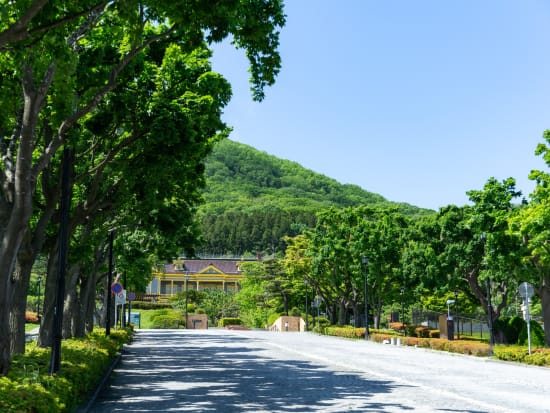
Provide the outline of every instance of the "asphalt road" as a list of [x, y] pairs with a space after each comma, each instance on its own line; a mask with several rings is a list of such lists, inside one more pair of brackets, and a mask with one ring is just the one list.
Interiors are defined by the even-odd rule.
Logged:
[[207, 330], [139, 330], [133, 343], [128, 347], [107, 385], [89, 411], [94, 413], [115, 412], [393, 412], [533, 413], [550, 412], [550, 369], [438, 352], [429, 350], [320, 336], [310, 333], [279, 333], [260, 331], [233, 331], [211, 329]]

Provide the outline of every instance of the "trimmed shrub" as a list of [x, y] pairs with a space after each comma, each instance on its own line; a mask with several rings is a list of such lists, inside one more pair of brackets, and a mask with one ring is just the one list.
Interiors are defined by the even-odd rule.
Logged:
[[184, 320], [177, 314], [159, 314], [151, 317], [152, 324], [151, 328], [158, 329], [177, 329], [181, 326], [185, 324]]
[[301, 316], [301, 312], [297, 307], [293, 307], [290, 311], [289, 314], [290, 316], [297, 317]]
[[528, 351], [527, 347], [519, 346], [506, 346], [498, 345], [493, 348], [493, 352], [494, 356], [501, 360], [510, 361], [520, 362], [524, 360], [525, 356], [528, 355]]
[[519, 335], [526, 324], [522, 318], [517, 316], [512, 317], [502, 317], [495, 321], [493, 325], [495, 331], [495, 335], [499, 341], [501, 341], [506, 344], [518, 344]]
[[52, 376], [49, 375], [50, 348], [38, 348], [35, 343], [28, 343], [26, 353], [14, 355], [8, 376], [0, 378], [0, 411], [5, 412], [30, 413], [70, 412], [87, 397], [88, 393], [95, 388], [97, 383], [124, 344], [130, 341], [132, 336], [132, 329], [110, 331], [111, 335], [107, 337], [104, 330], [94, 332], [81, 339], [62, 340], [62, 358], [60, 371]]
[[37, 313], [36, 312], [32, 312], [28, 311], [25, 314], [25, 322], [27, 323], [31, 323], [36, 324], [40, 322], [40, 320]]
[[[539, 323], [535, 321], [530, 321], [530, 327], [531, 345], [534, 347], [545, 347], [546, 345], [545, 337], [543, 329]], [[524, 346], [528, 345], [528, 340], [527, 323], [524, 323], [524, 326], [521, 331], [518, 338], [518, 344]]]
[[438, 329], [434, 329], [429, 331], [429, 338], [440, 338], [440, 330]]
[[167, 303], [150, 302], [146, 301], [133, 301], [132, 304], [132, 310], [137, 309], [151, 310], [152, 309], [169, 309], [173, 308], [171, 304]]
[[550, 349], [535, 349], [531, 355], [526, 355], [524, 361], [529, 364], [540, 366], [550, 366]]
[[330, 336], [334, 336], [346, 338], [355, 338], [364, 337], [365, 332], [365, 328], [356, 328], [349, 326], [330, 326], [325, 328], [325, 334]]
[[242, 320], [238, 318], [221, 318], [218, 322], [218, 326], [221, 327], [225, 327], [231, 325], [242, 325]]
[[406, 325], [400, 322], [393, 322], [389, 324], [390, 329], [400, 332], [402, 332], [405, 330], [406, 326]]

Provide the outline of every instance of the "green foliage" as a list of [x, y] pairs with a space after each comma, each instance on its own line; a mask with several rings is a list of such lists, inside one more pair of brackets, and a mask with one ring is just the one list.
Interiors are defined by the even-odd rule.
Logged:
[[242, 325], [242, 320], [239, 318], [221, 318], [218, 322], [218, 327], [225, 327], [231, 325]]
[[167, 303], [151, 302], [145, 301], [134, 301], [132, 304], [132, 309], [143, 309], [147, 310], [156, 309], [167, 309], [172, 308], [172, 305], [171, 305]]
[[494, 356], [501, 360], [517, 362], [541, 366], [550, 366], [550, 349], [538, 348], [534, 349], [530, 355], [529, 355], [527, 346], [521, 346], [518, 345], [514, 346], [495, 346], [493, 350], [494, 352]]
[[152, 324], [151, 328], [158, 329], [177, 329], [185, 325], [184, 320], [180, 314], [170, 313], [172, 314], [159, 314], [151, 318]]
[[83, 339], [62, 340], [62, 358], [60, 372], [53, 376], [49, 375], [50, 348], [38, 348], [34, 343], [28, 344], [28, 350], [23, 354], [14, 356], [8, 377], [0, 377], [0, 411], [5, 412], [33, 413], [70, 412], [80, 403], [95, 386], [123, 345], [131, 340], [132, 329], [112, 330], [110, 336], [106, 337], [103, 330], [93, 332]]
[[531, 355], [526, 355], [524, 359], [525, 363], [533, 365], [542, 366], [546, 366], [550, 367], [550, 349], [535, 349]]
[[162, 308], [164, 309], [148, 310], [140, 310], [141, 318], [141, 328], [147, 329], [152, 328], [179, 328], [179, 326], [183, 326], [184, 322], [182, 314], [179, 310], [174, 310], [170, 308]]
[[505, 344], [518, 344], [519, 339], [521, 331], [526, 327], [526, 323], [521, 317], [517, 316], [511, 317], [502, 317], [497, 320], [493, 323], [493, 327], [496, 335], [500, 331], [504, 336]]
[[290, 310], [289, 315], [292, 316], [300, 316], [302, 315], [300, 310], [296, 307], [294, 307]]
[[432, 212], [407, 205], [391, 203], [379, 195], [371, 193], [353, 185], [343, 185], [332, 179], [304, 168], [295, 162], [279, 159], [246, 145], [228, 140], [219, 141], [207, 159], [206, 166], [207, 185], [204, 194], [205, 204], [198, 209], [201, 219], [204, 242], [199, 251], [204, 254], [231, 254], [241, 255], [247, 251], [268, 251], [272, 253], [281, 252], [285, 249], [284, 236], [296, 236], [306, 228], [314, 227], [316, 220], [316, 213], [332, 206], [340, 208], [349, 206], [368, 205], [390, 206], [394, 205], [408, 215], [421, 215]]
[[495, 357], [501, 360], [510, 361], [522, 362], [528, 354], [528, 348], [524, 346], [520, 346], [516, 345], [512, 346], [504, 346], [498, 345], [493, 348], [493, 353]]
[[[478, 356], [479, 357], [486, 357], [489, 353], [489, 345], [481, 342], [456, 340], [451, 340], [436, 338], [429, 338], [407, 337], [401, 336], [400, 339], [402, 345], [409, 346], [413, 346], [425, 348], [429, 348], [434, 350]], [[375, 333], [370, 336], [372, 340], [380, 343], [391, 340], [392, 335], [384, 333]]]
[[[530, 331], [531, 345], [534, 347], [545, 347], [546, 343], [544, 331], [541, 325], [535, 321], [531, 320], [530, 325]], [[527, 323], [524, 323], [518, 338], [518, 345], [528, 345], [528, 338]]]

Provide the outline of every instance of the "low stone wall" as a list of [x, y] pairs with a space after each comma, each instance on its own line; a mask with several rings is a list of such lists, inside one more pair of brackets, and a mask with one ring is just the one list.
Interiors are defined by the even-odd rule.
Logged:
[[208, 318], [206, 314], [189, 314], [188, 313], [187, 318], [186, 328], [191, 329], [208, 329]]

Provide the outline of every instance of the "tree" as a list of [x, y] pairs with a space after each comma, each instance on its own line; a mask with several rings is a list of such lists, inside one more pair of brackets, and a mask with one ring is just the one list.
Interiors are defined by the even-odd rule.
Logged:
[[[531, 270], [531, 277], [528, 272], [522, 281], [529, 281], [533, 282], [536, 292], [541, 297], [542, 311], [545, 326], [550, 325], [550, 206], [550, 173], [538, 170], [533, 170], [529, 177], [537, 183], [535, 189], [530, 196], [530, 203], [522, 208], [517, 215], [511, 218], [511, 225], [514, 232], [522, 237], [523, 244], [527, 249], [523, 263]], [[547, 165], [550, 165], [550, 149], [548, 145], [550, 141], [550, 130], [546, 130], [542, 136], [547, 143], [541, 143], [537, 146], [535, 154], [543, 157]], [[545, 336], [546, 344], [550, 346], [550, 328], [545, 328]]]
[[[69, 5], [37, 0], [27, 8], [20, 2], [10, 2], [1, 11], [10, 18], [0, 19], [0, 73], [4, 82], [2, 89], [2, 110], [9, 108], [0, 125], [1, 151], [4, 161], [1, 172], [2, 194], [0, 205], [0, 308], [0, 374], [6, 374], [9, 368], [9, 316], [14, 288], [12, 276], [21, 247], [30, 228], [38, 182], [52, 163], [60, 147], [77, 139], [82, 123], [119, 85], [120, 76], [133, 60], [151, 45], [165, 41], [165, 45], [178, 43], [188, 52], [204, 42], [220, 41], [232, 33], [235, 46], [245, 49], [251, 65], [251, 80], [254, 99], [261, 100], [264, 96], [264, 88], [273, 83], [280, 66], [278, 52], [278, 28], [284, 24], [281, 1], [273, 0], [259, 2], [255, 0], [181, 1], [80, 2]], [[88, 65], [95, 60], [81, 59], [84, 55], [90, 56], [94, 53], [101, 65]], [[21, 277], [18, 281], [23, 285], [29, 281]]]

